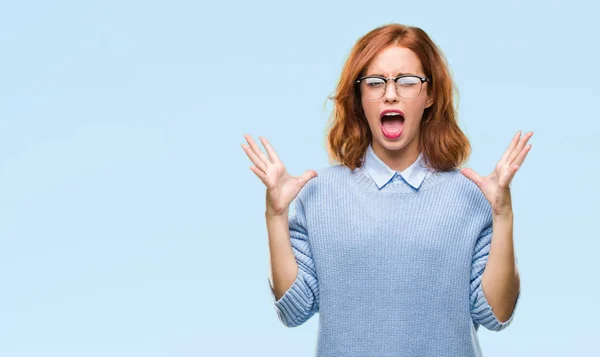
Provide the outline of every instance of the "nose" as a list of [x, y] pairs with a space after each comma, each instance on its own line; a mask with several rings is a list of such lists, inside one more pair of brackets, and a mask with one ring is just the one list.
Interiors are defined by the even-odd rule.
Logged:
[[386, 103], [395, 103], [399, 101], [399, 98], [396, 87], [396, 83], [392, 80], [388, 80], [388, 81], [385, 88], [384, 99]]

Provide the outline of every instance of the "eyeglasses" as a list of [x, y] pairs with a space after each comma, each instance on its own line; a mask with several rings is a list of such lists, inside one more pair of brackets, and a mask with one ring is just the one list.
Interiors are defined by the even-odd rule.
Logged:
[[387, 82], [390, 80], [394, 80], [397, 92], [399, 96], [405, 99], [412, 99], [417, 98], [420, 94], [422, 89], [423, 83], [428, 81], [431, 82], [431, 78], [424, 77], [413, 75], [399, 75], [401, 76], [387, 78], [380, 76], [365, 76], [355, 81], [360, 85], [361, 93], [366, 99], [375, 100], [382, 98], [386, 92]]

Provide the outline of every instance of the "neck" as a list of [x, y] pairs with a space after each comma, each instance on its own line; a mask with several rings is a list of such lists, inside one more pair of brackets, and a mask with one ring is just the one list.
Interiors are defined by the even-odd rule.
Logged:
[[409, 143], [406, 147], [398, 150], [389, 150], [380, 145], [375, 141], [372, 142], [372, 148], [374, 153], [389, 167], [393, 170], [399, 172], [403, 171], [415, 162], [420, 152], [417, 140], [412, 143]]

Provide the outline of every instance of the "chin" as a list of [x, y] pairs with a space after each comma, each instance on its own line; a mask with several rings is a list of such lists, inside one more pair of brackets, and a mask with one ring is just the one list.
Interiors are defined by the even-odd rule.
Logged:
[[402, 136], [400, 138], [396, 139], [389, 139], [383, 136], [381, 136], [377, 139], [380, 146], [388, 150], [393, 151], [400, 150], [406, 147], [407, 143]]
[[397, 139], [389, 139], [382, 135], [379, 135], [376, 140], [377, 140], [379, 145], [385, 149], [389, 151], [397, 151], [405, 149], [410, 146], [409, 144], [415, 140], [415, 137], [409, 138], [404, 133]]

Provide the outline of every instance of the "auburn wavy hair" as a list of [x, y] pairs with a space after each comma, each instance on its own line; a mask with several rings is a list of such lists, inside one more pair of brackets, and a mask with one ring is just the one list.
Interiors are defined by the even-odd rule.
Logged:
[[421, 28], [396, 24], [388, 24], [374, 29], [359, 39], [352, 49], [344, 65], [335, 93], [327, 98], [335, 103], [327, 132], [327, 149], [331, 163], [337, 161], [353, 170], [363, 164], [362, 159], [373, 137], [361, 104], [360, 90], [355, 81], [362, 76], [375, 56], [382, 50], [392, 45], [404, 47], [413, 51], [420, 60], [425, 76], [433, 79], [427, 87], [428, 94], [433, 97], [433, 104], [425, 109], [421, 121], [419, 143], [426, 165], [438, 171], [449, 171], [458, 167], [466, 161], [471, 151], [470, 143], [457, 124], [457, 111], [454, 104], [454, 95], [458, 96], [458, 91], [451, 77], [446, 58], [438, 47]]

